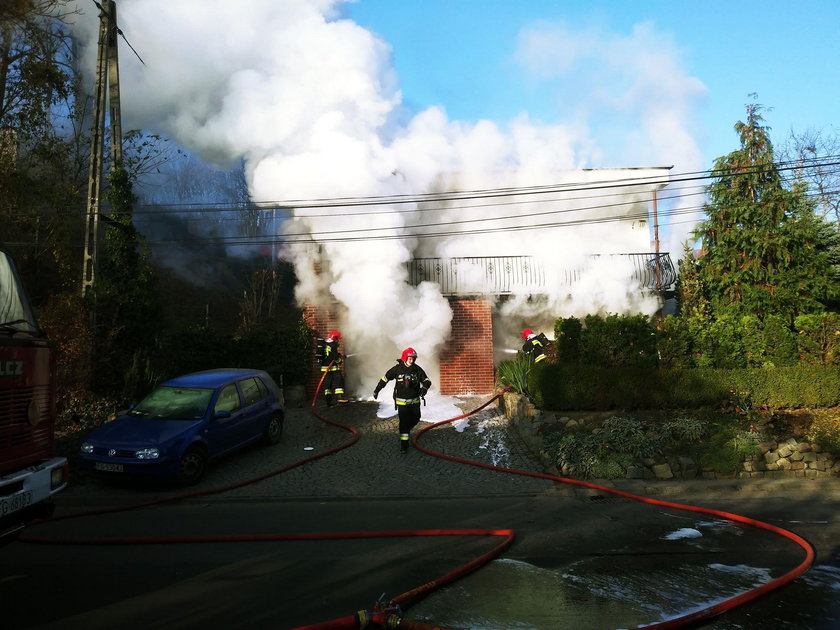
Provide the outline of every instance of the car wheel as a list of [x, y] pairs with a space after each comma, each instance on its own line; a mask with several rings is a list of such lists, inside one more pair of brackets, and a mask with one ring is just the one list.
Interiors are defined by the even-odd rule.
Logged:
[[281, 413], [274, 413], [270, 419], [265, 434], [265, 441], [270, 445], [277, 444], [280, 440], [283, 432], [284, 418]]
[[185, 486], [194, 485], [202, 478], [205, 472], [207, 464], [207, 456], [204, 450], [198, 447], [189, 447], [182, 456], [179, 463], [178, 478], [180, 484]]

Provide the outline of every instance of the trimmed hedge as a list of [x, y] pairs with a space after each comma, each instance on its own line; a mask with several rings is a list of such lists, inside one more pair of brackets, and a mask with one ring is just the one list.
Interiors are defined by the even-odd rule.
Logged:
[[588, 410], [719, 407], [728, 406], [782, 408], [831, 407], [840, 405], [840, 368], [832, 366], [802, 366], [767, 369], [684, 369], [670, 370], [650, 368], [608, 368], [558, 364], [541, 365], [530, 373], [529, 387], [539, 408], [556, 410]]
[[601, 367], [676, 368], [761, 368], [794, 366], [799, 364], [814, 365], [840, 365], [840, 314], [828, 312], [797, 317], [791, 326], [778, 316], [769, 316], [763, 321], [754, 316], [721, 315], [716, 318], [702, 319], [669, 315], [657, 322], [642, 315], [588, 315], [582, 321], [577, 318], [561, 318], [556, 320], [554, 328], [558, 363], [594, 365]]

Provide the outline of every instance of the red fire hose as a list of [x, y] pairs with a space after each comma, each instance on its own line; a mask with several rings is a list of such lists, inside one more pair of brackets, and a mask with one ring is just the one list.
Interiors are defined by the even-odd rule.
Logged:
[[544, 479], [593, 489], [649, 504], [715, 516], [766, 530], [792, 540], [804, 550], [805, 557], [798, 565], [784, 574], [760, 586], [727, 599], [705, 608], [683, 616], [642, 626], [647, 630], [667, 630], [685, 627], [696, 622], [716, 616], [779, 588], [800, 576], [809, 569], [814, 560], [814, 550], [810, 543], [796, 534], [785, 529], [744, 516], [712, 509], [648, 498], [592, 483], [552, 475], [512, 469], [465, 459], [433, 451], [419, 445], [418, 440], [428, 430], [470, 416], [499, 398], [511, 388], [507, 387], [477, 409], [460, 416], [425, 426], [414, 436], [413, 441], [416, 448], [426, 454], [470, 465], [498, 471]]
[[[514, 531], [507, 529], [492, 530], [478, 529], [457, 530], [437, 529], [433, 530], [322, 533], [318, 534], [282, 534], [188, 537], [90, 539], [62, 539], [22, 536], [19, 541], [30, 543], [72, 545], [177, 544], [183, 543], [238, 542], [379, 538], [417, 536], [496, 536], [504, 538], [496, 547], [451, 572], [395, 597], [387, 603], [379, 603], [370, 611], [360, 610], [352, 615], [312, 625], [302, 626], [293, 630], [338, 630], [346, 628], [400, 628], [410, 630], [446, 630], [437, 626], [411, 621], [402, 617], [401, 607], [407, 607], [433, 591], [454, 581], [485, 564], [508, 548], [514, 540]], [[506, 388], [474, 410], [450, 419], [427, 425], [413, 437], [414, 446], [423, 453], [461, 463], [498, 471], [544, 479], [593, 489], [649, 504], [711, 515], [767, 530], [792, 540], [804, 550], [805, 558], [795, 568], [760, 586], [687, 615], [639, 627], [656, 630], [680, 628], [713, 617], [779, 588], [803, 574], [814, 561], [814, 550], [805, 539], [787, 530], [743, 516], [711, 509], [648, 498], [587, 482], [546, 474], [506, 468], [435, 452], [420, 445], [418, 440], [426, 431], [473, 415], [501, 397], [510, 388]], [[139, 504], [106, 508], [54, 517], [50, 521], [135, 509], [193, 497], [215, 494], [254, 483], [331, 454], [355, 444], [360, 436], [356, 429], [318, 414], [315, 406], [326, 372], [317, 387], [310, 406], [313, 414], [323, 421], [349, 431], [353, 436], [345, 443], [249, 480], [217, 488], [191, 492]]]

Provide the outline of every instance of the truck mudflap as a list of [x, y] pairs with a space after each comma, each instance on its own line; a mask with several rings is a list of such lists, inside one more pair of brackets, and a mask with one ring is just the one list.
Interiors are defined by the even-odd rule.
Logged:
[[68, 478], [68, 467], [66, 458], [56, 457], [0, 476], [0, 538], [18, 531], [29, 521], [49, 516], [52, 511], [52, 496], [66, 487]]

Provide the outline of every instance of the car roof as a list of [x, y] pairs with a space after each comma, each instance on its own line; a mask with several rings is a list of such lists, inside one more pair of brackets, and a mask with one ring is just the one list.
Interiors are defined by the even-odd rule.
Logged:
[[265, 378], [267, 375], [264, 371], [255, 369], [235, 368], [221, 368], [219, 369], [208, 370], [179, 376], [162, 383], [162, 386], [215, 388], [248, 376], [259, 376]]

